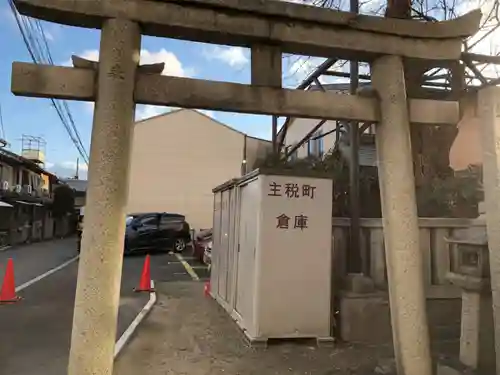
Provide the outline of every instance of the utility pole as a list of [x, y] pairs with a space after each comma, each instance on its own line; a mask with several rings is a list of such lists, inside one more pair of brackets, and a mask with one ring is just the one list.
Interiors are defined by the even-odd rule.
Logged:
[[[360, 195], [359, 174], [360, 170], [359, 165], [359, 123], [356, 121], [351, 121], [348, 128], [349, 132], [350, 157], [349, 172], [349, 180], [350, 216], [351, 220], [350, 229], [350, 247], [348, 255], [348, 268], [350, 273], [361, 273], [366, 270], [363, 267], [363, 263], [364, 254], [361, 253], [360, 242], [361, 231], [360, 226]], [[355, 60], [350, 60], [350, 94], [355, 95], [357, 91], [359, 82], [359, 62]], [[350, 0], [350, 11], [354, 13], [359, 13], [359, 0]]]
[[77, 157], [76, 163], [76, 167], [75, 180], [78, 180], [79, 178], [79, 158]]

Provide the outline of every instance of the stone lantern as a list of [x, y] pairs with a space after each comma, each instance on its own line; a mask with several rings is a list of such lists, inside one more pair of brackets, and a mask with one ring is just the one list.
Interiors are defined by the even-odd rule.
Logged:
[[470, 368], [476, 370], [481, 374], [487, 374], [495, 370], [494, 328], [493, 321], [491, 289], [490, 280], [489, 257], [486, 227], [471, 227], [456, 234], [447, 240], [452, 246], [452, 251], [455, 257], [451, 272], [447, 275], [450, 282], [460, 287], [462, 291], [461, 333], [460, 342], [460, 362]]

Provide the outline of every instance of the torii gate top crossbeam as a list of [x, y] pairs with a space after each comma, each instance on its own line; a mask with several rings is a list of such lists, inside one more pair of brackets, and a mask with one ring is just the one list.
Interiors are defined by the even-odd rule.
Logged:
[[127, 19], [141, 24], [141, 32], [146, 35], [175, 38], [201, 42], [251, 47], [256, 43], [278, 45], [283, 53], [353, 59], [369, 61], [380, 55], [392, 54], [410, 58], [433, 60], [458, 60], [462, 49], [462, 40], [478, 31], [482, 12], [478, 10], [453, 20], [440, 22], [427, 22], [389, 19], [373, 16], [360, 16], [355, 14], [272, 0], [261, 2], [247, 2], [236, 0], [164, 0], [160, 1], [140, 0], [107, 1], [95, 0], [15, 0], [16, 7], [21, 14], [57, 23], [90, 28], [100, 28], [105, 20], [115, 18]]

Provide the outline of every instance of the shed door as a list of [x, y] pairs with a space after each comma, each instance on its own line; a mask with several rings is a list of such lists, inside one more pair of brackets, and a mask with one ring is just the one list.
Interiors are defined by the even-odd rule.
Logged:
[[227, 290], [228, 260], [229, 244], [229, 235], [230, 203], [230, 198], [231, 190], [222, 191], [222, 202], [221, 225], [220, 231], [221, 231], [219, 252], [218, 257], [219, 276], [218, 283], [218, 294], [224, 301], [228, 301]]
[[214, 210], [213, 221], [212, 244], [212, 257], [211, 284], [212, 294], [219, 295], [218, 287], [219, 269], [219, 260], [221, 225], [221, 192], [214, 193]]
[[254, 273], [255, 251], [258, 236], [257, 229], [258, 191], [259, 186], [257, 182], [250, 182], [246, 185], [241, 187], [240, 214], [240, 229], [238, 255], [236, 310], [243, 319], [243, 324], [246, 329], [252, 330], [253, 312]]
[[235, 281], [234, 276], [235, 264], [235, 260], [237, 252], [237, 237], [236, 232], [237, 224], [237, 217], [239, 214], [237, 211], [237, 189], [230, 189], [230, 207], [229, 230], [228, 264], [228, 271], [227, 276], [226, 291], [227, 301], [233, 310], [234, 308], [234, 295]]

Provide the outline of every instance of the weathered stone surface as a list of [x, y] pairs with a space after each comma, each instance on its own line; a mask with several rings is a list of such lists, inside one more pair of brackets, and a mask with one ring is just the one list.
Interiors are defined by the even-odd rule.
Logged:
[[410, 119], [407, 103], [403, 62], [402, 58], [397, 56], [384, 56], [375, 61], [372, 67], [372, 81], [380, 99], [381, 120], [376, 130], [376, 143], [382, 212], [384, 223], [384, 234], [393, 336], [398, 372], [407, 375], [432, 375], [432, 370], [424, 285], [422, 252], [419, 243], [419, 231], [415, 191], [415, 184], [410, 137]]
[[486, 218], [488, 241], [491, 283], [493, 306], [495, 341], [496, 360], [497, 374], [500, 374], [500, 227], [498, 223], [500, 222], [500, 149], [500, 87], [490, 87], [479, 90], [478, 101], [478, 111], [480, 119], [482, 134], [481, 134], [483, 154], [484, 186], [484, 191], [486, 208]]
[[[143, 34], [164, 37], [171, 37], [202, 42], [232, 45], [250, 46], [256, 43], [279, 45], [283, 52], [295, 54], [365, 60], [369, 60], [384, 54], [392, 54], [410, 58], [417, 58], [433, 60], [457, 60], [461, 57], [463, 36], [457, 35], [443, 39], [434, 39], [428, 36], [454, 33], [455, 28], [452, 24], [437, 26], [445, 30], [437, 32], [433, 30], [425, 33], [425, 37], [412, 38], [413, 33], [430, 28], [435, 28], [438, 24], [399, 20], [399, 22], [375, 17], [368, 18], [358, 17], [353, 21], [348, 19], [353, 15], [320, 9], [311, 10], [301, 5], [281, 3], [287, 10], [289, 6], [313, 12], [321, 11], [324, 15], [349, 20], [354, 26], [320, 23], [311, 24], [311, 20], [283, 18], [235, 9], [225, 9], [194, 6], [189, 3], [178, 4], [170, 2], [160, 2], [139, 0], [115, 1], [88, 0], [82, 1], [51, 0], [15, 0], [16, 5], [22, 14], [54, 22], [76, 26], [94, 28], [100, 28], [104, 20], [115, 18], [126, 18], [141, 24]], [[475, 32], [479, 26], [480, 13], [475, 12], [465, 19], [467, 34]], [[412, 32], [404, 31], [408, 26]]]
[[86, 101], [91, 101], [95, 100], [95, 84], [96, 72], [90, 69], [78, 69], [67, 67], [58, 67], [54, 70], [52, 66], [47, 66], [32, 64], [14, 62], [12, 68], [12, 74], [11, 91], [16, 95], [32, 97], [63, 99], [68, 99]]
[[[374, 98], [338, 94], [333, 92], [321, 92], [294, 90], [283, 90], [266, 87], [253, 87], [249, 85], [184, 78], [142, 73], [139, 67], [134, 97], [137, 104], [161, 105], [238, 112], [301, 117], [354, 120], [373, 122], [378, 122], [378, 100]], [[11, 89], [14, 94], [32, 97], [54, 97], [59, 99], [80, 100], [93, 100], [95, 96], [95, 74], [92, 70], [38, 65], [14, 62]], [[458, 103], [449, 101], [435, 101], [420, 99], [409, 99], [409, 110], [411, 122], [415, 124], [423, 123], [440, 124], [456, 124], [459, 114]]]
[[[98, 71], [99, 66], [99, 62], [82, 58], [73, 54], [71, 57], [74, 68], [85, 69], [90, 69], [96, 71]], [[138, 67], [140, 73], [153, 74], [161, 74], [165, 67], [165, 63], [155, 63], [151, 64], [145, 64]]]
[[360, 293], [360, 294], [373, 292], [375, 290], [375, 286], [372, 279], [362, 274], [349, 274], [346, 278], [344, 287], [348, 291], [355, 293]]
[[396, 363], [394, 359], [384, 359], [386, 360], [381, 360], [374, 370], [374, 374], [379, 375], [395, 375], [397, 374]]
[[[471, 368], [465, 365], [458, 360], [458, 358], [449, 358], [441, 357], [438, 362], [436, 367], [436, 374], [439, 375], [480, 375], [478, 372]], [[489, 375], [493, 375], [493, 373], [485, 372], [487, 373], [481, 373], [481, 375]]]
[[[68, 371], [68, 375], [112, 374], [123, 255], [123, 241], [125, 229], [125, 208], [127, 200], [129, 163], [134, 117], [134, 86], [136, 71], [138, 66], [141, 36], [139, 25], [129, 21], [113, 19], [106, 22], [102, 31], [98, 80], [98, 94], [95, 108], [91, 142], [89, 172], [89, 183], [85, 213], [85, 230], [83, 234], [76, 293]], [[94, 74], [92, 70], [82, 69], [84, 71]]]
[[[392, 345], [390, 311], [387, 293], [377, 292], [372, 294], [365, 294], [343, 293], [340, 298], [340, 329], [342, 339], [351, 343], [377, 346]], [[434, 345], [452, 346], [458, 358], [461, 320], [461, 298], [428, 298], [426, 304], [426, 310], [429, 321], [430, 334]]]
[[261, 16], [302, 21], [312, 21], [316, 23], [330, 25], [347, 26], [351, 28], [404, 36], [439, 39], [446, 38], [469, 37], [478, 31], [481, 14], [480, 10], [475, 10], [455, 19], [438, 22], [397, 19], [390, 19], [374, 16], [360, 15], [355, 13], [334, 10], [288, 2], [268, 0], [264, 1], [230, 0], [155, 0], [164, 3], [174, 3], [186, 6], [196, 6], [215, 9], [222, 11], [230, 10], [245, 13], [253, 13]]

